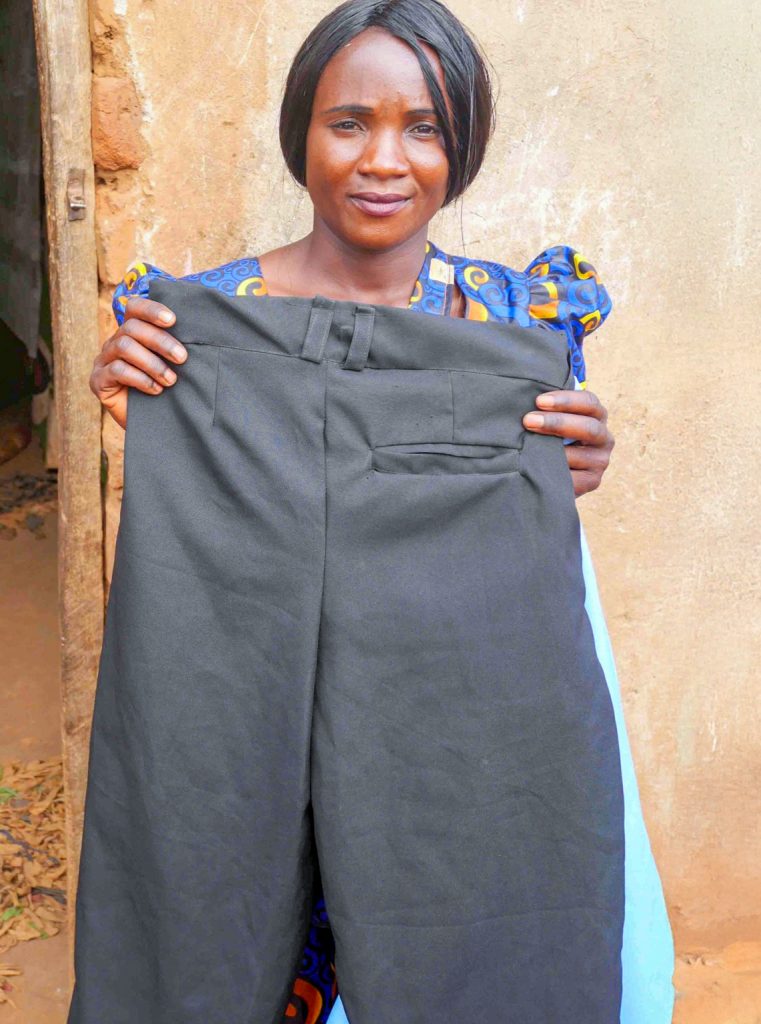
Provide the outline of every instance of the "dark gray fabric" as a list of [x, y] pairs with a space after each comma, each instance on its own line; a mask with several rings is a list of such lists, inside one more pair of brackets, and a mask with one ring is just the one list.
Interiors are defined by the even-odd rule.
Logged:
[[76, 925], [76, 985], [68, 1024], [280, 1024], [305, 940], [317, 867], [336, 941], [336, 972], [351, 1024], [614, 1024], [619, 1018], [624, 887], [623, 795], [614, 711], [586, 615], [578, 517], [562, 439], [525, 432], [521, 420], [540, 392], [573, 384], [564, 337], [549, 329], [472, 322], [322, 298], [230, 297], [195, 283], [152, 280], [149, 295], [177, 312], [173, 333], [190, 348], [176, 385], [157, 397], [130, 391], [123, 502], [94, 713]]

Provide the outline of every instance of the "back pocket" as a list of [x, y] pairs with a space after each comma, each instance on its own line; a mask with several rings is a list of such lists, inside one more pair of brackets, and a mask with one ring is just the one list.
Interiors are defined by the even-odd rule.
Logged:
[[371, 449], [371, 466], [377, 472], [403, 474], [489, 474], [518, 472], [520, 468], [520, 448], [501, 445], [455, 443], [450, 442], [421, 442], [413, 443], [378, 445]]

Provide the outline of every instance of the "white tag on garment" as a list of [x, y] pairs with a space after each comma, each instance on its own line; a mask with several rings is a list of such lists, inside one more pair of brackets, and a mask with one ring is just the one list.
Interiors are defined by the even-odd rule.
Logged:
[[429, 279], [445, 284], [454, 284], [454, 266], [445, 262], [437, 257], [433, 257], [430, 262], [429, 269]]

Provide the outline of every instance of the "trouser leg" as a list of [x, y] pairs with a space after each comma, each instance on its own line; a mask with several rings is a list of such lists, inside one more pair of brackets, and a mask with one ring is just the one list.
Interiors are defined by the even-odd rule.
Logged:
[[310, 363], [193, 345], [175, 392], [155, 397], [130, 394], [125, 460], [125, 489], [94, 712], [76, 919], [76, 984], [68, 1021], [77, 1024], [280, 1024], [303, 947], [311, 905], [314, 860], [309, 768], [312, 703], [324, 549], [324, 491], [322, 477], [322, 369]]
[[[335, 933], [338, 986], [351, 1024], [455, 1024], [492, 1019], [527, 1024], [611, 1024], [619, 1018], [623, 908], [623, 810], [619, 754], [613, 710], [585, 611], [577, 515], [561, 440], [518, 432], [522, 449], [517, 470], [471, 473], [461, 457], [453, 473], [443, 455], [431, 473], [417, 472], [406, 456], [380, 473], [371, 468], [370, 446], [397, 440], [437, 441], [452, 435], [452, 388], [447, 373], [384, 371], [353, 373], [334, 367], [329, 377], [327, 416], [328, 504], [326, 575], [313, 741], [313, 798], [316, 836], [328, 913]], [[499, 382], [507, 433], [534, 402], [507, 381]], [[468, 379], [471, 413], [487, 407], [489, 396]]]

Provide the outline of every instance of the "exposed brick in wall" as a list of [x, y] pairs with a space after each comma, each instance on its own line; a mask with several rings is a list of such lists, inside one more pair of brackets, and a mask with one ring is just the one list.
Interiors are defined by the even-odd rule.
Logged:
[[118, 78], [95, 75], [92, 84], [92, 136], [94, 164], [98, 170], [111, 171], [139, 167], [145, 154], [145, 146], [140, 134], [141, 112], [134, 84], [129, 78]]

